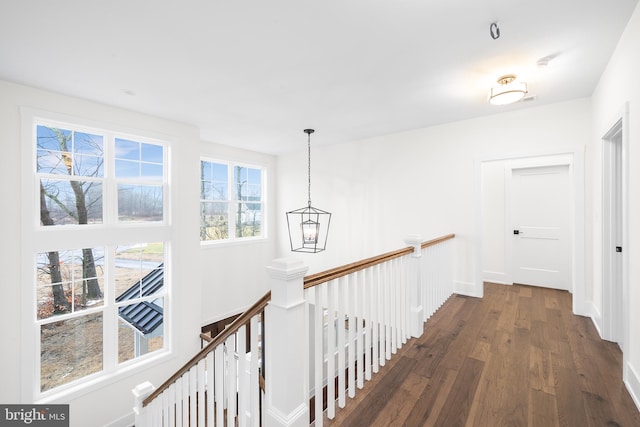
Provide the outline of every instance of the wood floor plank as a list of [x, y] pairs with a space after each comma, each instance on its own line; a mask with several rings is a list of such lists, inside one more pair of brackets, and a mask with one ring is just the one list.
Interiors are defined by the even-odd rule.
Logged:
[[551, 353], [550, 351], [534, 346], [530, 346], [529, 367], [530, 365], [529, 373], [530, 371], [529, 382], [530, 386], [533, 390], [540, 391], [551, 395], [555, 395], [555, 387], [556, 383], [552, 368]]
[[471, 358], [466, 358], [458, 374], [450, 392], [443, 406], [435, 425], [448, 426], [453, 427], [465, 425], [484, 366], [484, 362]]
[[555, 397], [546, 393], [542, 390], [530, 389], [529, 403], [528, 408], [528, 427], [560, 427], [556, 402]]
[[416, 401], [411, 411], [406, 418], [402, 421], [402, 425], [407, 426], [429, 426], [434, 425], [440, 413], [457, 375], [457, 372], [447, 369], [438, 369]]

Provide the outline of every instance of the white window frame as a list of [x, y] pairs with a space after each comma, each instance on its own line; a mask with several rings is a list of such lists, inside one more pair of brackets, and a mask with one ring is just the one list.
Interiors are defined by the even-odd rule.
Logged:
[[[143, 366], [152, 366], [165, 361], [171, 357], [171, 266], [169, 262], [171, 250], [170, 185], [170, 141], [150, 131], [141, 131], [71, 116], [23, 107], [21, 111], [22, 131], [21, 141], [22, 191], [21, 209], [25, 220], [22, 225], [21, 272], [22, 341], [21, 345], [23, 360], [21, 372], [22, 382], [22, 400], [26, 402], [43, 403], [75, 398], [102, 386], [118, 381]], [[39, 201], [39, 175], [36, 171], [36, 146], [35, 142], [37, 125], [53, 126], [78, 131], [101, 134], [108, 138], [121, 138], [163, 146], [163, 220], [156, 222], [122, 222], [118, 220], [117, 185], [121, 181], [114, 176], [114, 157], [111, 144], [105, 140], [104, 150], [105, 154], [103, 196], [103, 222], [99, 224], [48, 226], [40, 226]], [[105, 249], [104, 296], [104, 305], [100, 308], [83, 311], [64, 316], [64, 320], [95, 312], [103, 312], [103, 366], [101, 371], [42, 392], [40, 386], [40, 324], [36, 312], [36, 255], [45, 251], [101, 247]], [[118, 361], [118, 315], [114, 284], [115, 274], [113, 256], [117, 245], [163, 242], [165, 271], [163, 291], [147, 299], [162, 297], [164, 306], [163, 349], [120, 363]]]
[[[263, 165], [240, 162], [229, 160], [223, 160], [216, 158], [201, 156], [199, 161], [227, 165], [227, 189], [228, 197], [225, 201], [228, 205], [227, 216], [228, 214], [228, 236], [226, 239], [209, 240], [199, 240], [202, 247], [237, 243], [262, 241], [267, 239], [267, 167]], [[234, 178], [234, 169], [236, 166], [260, 170], [261, 174], [261, 198], [260, 202], [261, 206], [261, 232], [259, 236], [236, 237], [235, 234], [236, 220], [236, 211], [238, 202], [243, 202], [235, 199]], [[201, 174], [199, 177], [199, 184], [202, 180]], [[200, 203], [204, 200], [200, 198]]]

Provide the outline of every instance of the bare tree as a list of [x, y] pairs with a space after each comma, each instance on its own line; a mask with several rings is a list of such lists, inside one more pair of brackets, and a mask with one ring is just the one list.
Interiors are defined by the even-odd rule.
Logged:
[[[60, 266], [59, 253], [56, 251], [47, 252], [48, 260], [49, 258], [48, 273], [51, 278], [51, 283], [53, 283], [52, 290], [54, 301], [54, 313], [58, 314], [61, 313], [69, 312], [71, 308], [70, 301], [67, 300], [64, 294], [64, 290], [62, 284], [62, 276], [60, 270]], [[40, 217], [43, 225], [53, 225], [53, 221], [46, 206], [45, 199], [45, 192], [43, 186], [40, 184]]]

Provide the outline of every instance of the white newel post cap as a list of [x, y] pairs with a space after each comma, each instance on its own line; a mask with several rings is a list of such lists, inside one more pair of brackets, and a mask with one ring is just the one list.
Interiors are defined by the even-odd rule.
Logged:
[[154, 392], [155, 388], [151, 382], [147, 381], [136, 386], [132, 391], [134, 398], [135, 405], [133, 409], [136, 415], [140, 415], [142, 413], [143, 405], [143, 401]]
[[295, 258], [280, 258], [272, 261], [271, 265], [266, 268], [270, 276], [271, 299], [271, 303], [283, 307], [289, 307], [300, 303], [303, 299], [303, 287], [300, 283], [308, 271], [308, 266], [306, 266], [302, 260]]
[[410, 234], [405, 237], [404, 242], [409, 245], [414, 247], [414, 251], [412, 254], [413, 257], [421, 257], [422, 253], [421, 246], [422, 240], [422, 236], [419, 234]]

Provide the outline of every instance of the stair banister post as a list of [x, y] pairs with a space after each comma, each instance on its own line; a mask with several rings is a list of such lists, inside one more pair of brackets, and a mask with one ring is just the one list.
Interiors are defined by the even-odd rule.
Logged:
[[281, 258], [273, 261], [267, 268], [270, 278], [271, 300], [265, 309], [265, 397], [264, 422], [266, 427], [279, 426], [309, 426], [308, 383], [309, 362], [308, 357], [308, 332], [305, 319], [304, 277], [309, 268], [300, 260], [291, 258]]
[[134, 398], [134, 407], [133, 409], [135, 417], [135, 426], [144, 427], [151, 427], [151, 422], [149, 421], [148, 410], [143, 406], [143, 402], [147, 397], [151, 395], [155, 389], [151, 382], [146, 381], [136, 386], [132, 391]]
[[422, 335], [423, 327], [424, 309], [422, 303], [422, 287], [421, 280], [422, 278], [420, 269], [422, 253], [421, 243], [423, 238], [418, 234], [412, 234], [407, 236], [404, 240], [406, 244], [413, 246], [414, 250], [411, 256], [408, 264], [407, 279], [407, 302], [409, 321], [409, 330], [412, 337], [418, 337]]

